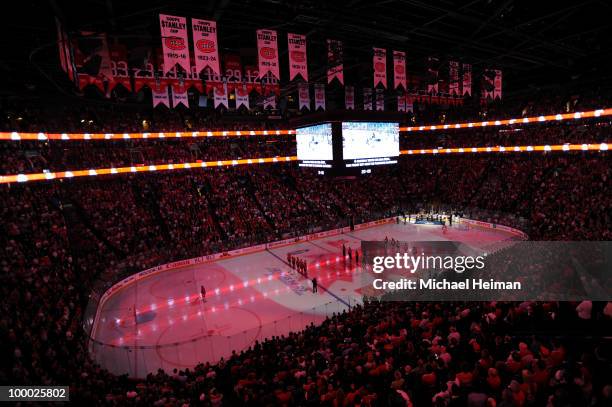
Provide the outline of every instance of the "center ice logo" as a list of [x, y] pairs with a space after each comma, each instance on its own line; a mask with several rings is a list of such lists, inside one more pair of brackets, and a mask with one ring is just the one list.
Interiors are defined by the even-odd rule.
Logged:
[[301, 285], [300, 280], [301, 276], [296, 272], [294, 270], [286, 271], [276, 267], [272, 268], [268, 267], [264, 273], [266, 277], [278, 275], [278, 279], [284, 284], [290, 288], [293, 292], [300, 296], [306, 293], [307, 289]]

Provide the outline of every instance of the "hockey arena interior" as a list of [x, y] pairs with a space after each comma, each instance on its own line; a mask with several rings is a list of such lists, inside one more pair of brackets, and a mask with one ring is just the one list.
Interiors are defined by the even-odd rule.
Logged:
[[[539, 2], [518, 0], [430, 1], [215, 0], [205, 1], [24, 1], [7, 15], [0, 97], [0, 282], [0, 400], [22, 405], [137, 406], [521, 407], [612, 406], [612, 162], [608, 153], [612, 136], [611, 3], [603, 1]], [[443, 267], [441, 253], [456, 263]]]

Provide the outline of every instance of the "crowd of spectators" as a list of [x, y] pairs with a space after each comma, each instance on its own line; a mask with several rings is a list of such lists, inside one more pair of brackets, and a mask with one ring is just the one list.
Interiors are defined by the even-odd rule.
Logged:
[[467, 129], [454, 129], [430, 131], [418, 131], [410, 132], [400, 139], [400, 149], [414, 149], [412, 150], [439, 148], [476, 147], [483, 147], [506, 146], [504, 147], [570, 144], [578, 144], [587, 143], [591, 144], [610, 143], [612, 131], [610, 118], [585, 121], [524, 124], [519, 124], [511, 126], [491, 126]]
[[296, 145], [294, 136], [274, 136], [217, 137], [181, 140], [145, 140], [115, 141], [50, 141], [44, 142], [23, 141], [16, 143], [0, 143], [0, 174], [4, 175], [50, 171], [60, 171], [84, 169], [113, 168], [165, 164], [192, 163], [233, 159], [296, 156]]
[[[75, 402], [114, 405], [219, 405], [440, 406], [529, 406], [610, 405], [611, 394], [609, 342], [581, 335], [557, 339], [577, 322], [574, 303], [368, 303], [303, 331], [268, 340], [215, 365], [205, 365], [179, 372], [161, 372], [139, 380], [110, 375], [87, 357], [86, 334], [81, 326], [92, 282], [101, 276], [140, 271], [153, 265], [282, 238], [287, 235], [323, 229], [443, 204], [466, 216], [519, 227], [536, 240], [611, 240], [611, 167], [608, 152], [415, 156], [403, 158], [397, 167], [377, 168], [372, 175], [355, 179], [332, 180], [287, 163], [231, 168], [181, 171], [7, 185], [0, 189], [2, 224], [0, 266], [0, 328], [1, 358], [0, 382], [15, 384], [69, 384]], [[590, 319], [609, 324], [610, 310], [593, 306]], [[235, 147], [238, 155], [260, 148], [247, 143]], [[172, 160], [172, 151], [167, 154], [150, 151], [151, 157]], [[231, 149], [218, 146], [217, 152], [231, 154]], [[113, 131], [127, 128], [113, 122]], [[113, 151], [122, 160], [124, 151]], [[209, 154], [207, 144], [200, 154]]]

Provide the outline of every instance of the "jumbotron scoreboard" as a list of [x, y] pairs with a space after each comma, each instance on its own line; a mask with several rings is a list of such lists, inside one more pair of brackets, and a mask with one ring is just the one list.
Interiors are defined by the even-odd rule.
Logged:
[[297, 155], [299, 166], [317, 168], [319, 174], [340, 175], [347, 175], [366, 174], [371, 172], [372, 168], [383, 165], [396, 165], [399, 154], [399, 124], [395, 122], [346, 121], [332, 121], [334, 122], [319, 123], [296, 128]]

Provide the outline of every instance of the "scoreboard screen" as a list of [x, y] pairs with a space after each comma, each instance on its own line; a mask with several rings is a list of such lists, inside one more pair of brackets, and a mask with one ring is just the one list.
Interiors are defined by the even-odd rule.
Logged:
[[296, 129], [297, 156], [301, 166], [331, 168], [331, 162], [334, 158], [333, 151], [333, 145], [332, 123], [324, 123], [320, 124]]
[[399, 147], [399, 122], [351, 121], [332, 120], [328, 122], [322, 122], [296, 128], [296, 137], [298, 166], [316, 168], [319, 175], [350, 176], [371, 173], [373, 168], [384, 165], [397, 164], [400, 152]]
[[398, 123], [360, 122], [342, 122], [343, 149], [343, 156], [344, 160], [350, 160], [367, 158], [388, 157], [395, 157], [399, 156], [399, 127]]

